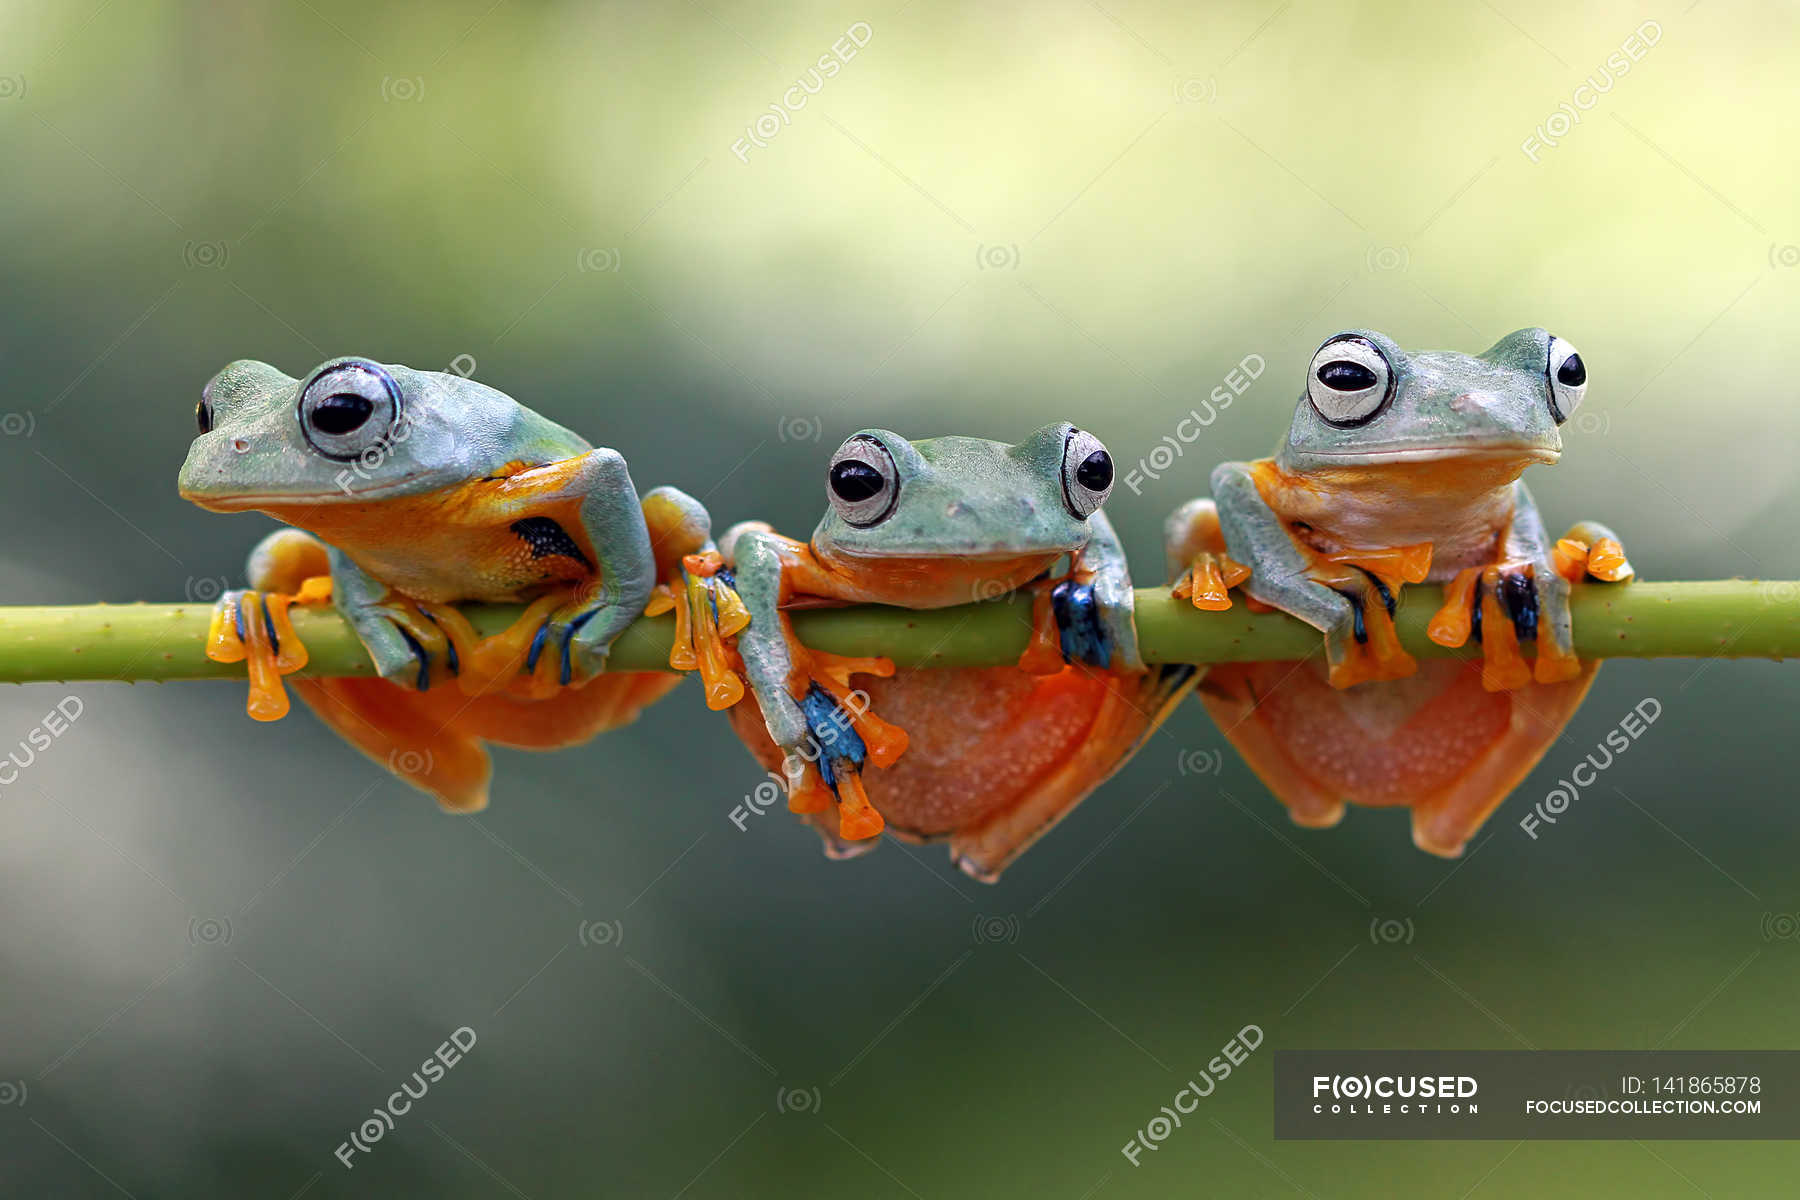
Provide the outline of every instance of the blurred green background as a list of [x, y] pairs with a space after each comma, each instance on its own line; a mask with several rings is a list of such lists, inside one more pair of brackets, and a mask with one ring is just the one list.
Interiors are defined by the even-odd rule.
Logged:
[[[809, 530], [830, 448], [861, 425], [1015, 438], [1049, 419], [1081, 420], [1130, 468], [1249, 353], [1270, 367], [1167, 475], [1108, 504], [1143, 578], [1159, 574], [1158, 524], [1222, 460], [1266, 453], [1285, 426], [1311, 350], [1340, 327], [1377, 327], [1407, 346], [1481, 350], [1512, 328], [1542, 323], [1581, 348], [1594, 383], [1559, 466], [1530, 476], [1551, 525], [1597, 516], [1620, 528], [1644, 577], [1798, 576], [1794, 330], [1800, 322], [1800, 169], [1791, 146], [1800, 15], [1783, 3], [1149, 3], [597, 4], [111, 3], [0, 4], [0, 512], [0, 604], [210, 597], [270, 522], [203, 514], [174, 495], [199, 386], [227, 359], [257, 356], [295, 373], [343, 352], [474, 374], [628, 457], [640, 487], [671, 481], [704, 498], [720, 526], [751, 515]], [[1563, 739], [1460, 864], [1415, 852], [1402, 813], [1357, 810], [1334, 832], [1295, 830], [1195, 706], [992, 889], [962, 879], [934, 846], [831, 864], [786, 814], [729, 821], [761, 775], [689, 684], [625, 731], [553, 757], [501, 752], [492, 810], [446, 818], [299, 713], [274, 727], [249, 722], [237, 684], [0, 690], [0, 747], [72, 691], [84, 714], [0, 799], [0, 1187], [15, 1196], [1479, 1196], [1790, 1195], [1800, 1153], [1784, 1143], [1274, 1143], [1269, 1074], [1275, 1047], [1793, 1048], [1800, 951], [1781, 915], [1800, 911], [1791, 734], [1800, 670], [1768, 663], [1666, 661], [1611, 664]], [[1535, 842], [1516, 818], [1646, 695], [1663, 719]], [[1119, 1149], [1246, 1023], [1267, 1043], [1139, 1167]], [[478, 1043], [351, 1171], [333, 1152], [454, 1028]], [[864, 46], [795, 113], [770, 108], [858, 21]], [[1649, 20], [1656, 42], [1588, 109], [1574, 95]], [[1181, 774], [1183, 756], [1223, 751], [1219, 774]]]

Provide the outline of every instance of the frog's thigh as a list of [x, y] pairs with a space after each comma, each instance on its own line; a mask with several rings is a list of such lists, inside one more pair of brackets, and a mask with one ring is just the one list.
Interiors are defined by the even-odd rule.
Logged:
[[699, 552], [709, 544], [711, 534], [710, 515], [701, 503], [675, 487], [661, 486], [644, 493], [641, 505], [657, 566], [657, 579], [667, 579], [677, 570], [683, 556]]
[[1194, 557], [1201, 553], [1225, 554], [1226, 547], [1215, 502], [1209, 498], [1197, 498], [1186, 503], [1174, 510], [1164, 523], [1164, 542], [1168, 575], [1171, 582], [1190, 566]]
[[297, 593], [306, 579], [331, 575], [330, 561], [325, 545], [312, 535], [298, 529], [285, 528], [273, 532], [258, 543], [249, 556], [246, 572], [251, 588], [264, 592]]

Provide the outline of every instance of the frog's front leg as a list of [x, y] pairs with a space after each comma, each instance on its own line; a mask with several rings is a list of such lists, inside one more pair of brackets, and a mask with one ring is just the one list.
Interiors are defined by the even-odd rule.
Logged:
[[1134, 593], [1122, 546], [1104, 513], [1096, 511], [1089, 516], [1089, 542], [1070, 556], [1070, 574], [1059, 580], [1044, 579], [1031, 585], [1034, 594], [1033, 637], [1018, 665], [1030, 674], [1052, 674], [1077, 661], [1096, 668], [1136, 672], [1145, 670], [1138, 643], [1133, 613]]
[[1315, 579], [1316, 560], [1295, 544], [1283, 522], [1266, 504], [1255, 484], [1249, 464], [1228, 461], [1214, 470], [1211, 481], [1221, 531], [1231, 560], [1250, 566], [1250, 575], [1243, 587], [1253, 599], [1293, 615], [1323, 633], [1332, 685], [1346, 686], [1358, 645], [1357, 632], [1360, 623], [1368, 636], [1363, 610], [1346, 595]]
[[574, 458], [515, 475], [495, 520], [529, 527], [534, 556], [558, 555], [574, 559], [589, 569], [585, 582], [555, 587], [538, 597], [509, 629], [476, 642], [471, 628], [454, 610], [431, 608], [425, 615], [442, 623], [453, 644], [465, 647], [462, 684], [465, 690], [476, 695], [505, 685], [522, 669], [531, 679], [529, 692], [540, 699], [567, 685], [584, 683], [602, 671], [614, 640], [644, 611], [656, 583], [658, 555], [648, 523], [653, 518], [670, 560], [707, 544], [708, 520], [701, 505], [674, 489], [658, 489], [639, 501], [622, 455], [600, 447]]
[[1079, 553], [1081, 573], [1088, 577], [1101, 636], [1094, 665], [1131, 672], [1140, 672], [1146, 669], [1139, 648], [1134, 618], [1134, 592], [1123, 548], [1115, 531], [1103, 511], [1094, 511], [1088, 519], [1091, 538]]
[[[1521, 482], [1514, 484], [1514, 511], [1496, 562], [1464, 569], [1447, 585], [1445, 602], [1428, 626], [1428, 637], [1447, 646], [1462, 646], [1472, 633], [1483, 644], [1483, 686], [1490, 691], [1512, 690], [1535, 683], [1553, 683], [1578, 677], [1582, 668], [1573, 651], [1570, 609], [1571, 581], [1593, 572], [1593, 556], [1599, 555], [1601, 578], [1628, 578], [1632, 572], [1615, 535], [1598, 523], [1584, 522], [1571, 529], [1564, 539], [1552, 544], [1529, 489]], [[1519, 650], [1522, 643], [1535, 645], [1535, 661], [1527, 665]]]
[[409, 689], [428, 690], [433, 681], [434, 665], [456, 674], [462, 667], [457, 649], [431, 612], [412, 603], [372, 576], [335, 547], [327, 547], [334, 603], [357, 635], [382, 678]]
[[[549, 641], [562, 647], [561, 684], [590, 678], [602, 670], [611, 647], [621, 632], [642, 614], [656, 581], [656, 558], [646, 520], [645, 504], [638, 499], [623, 458], [615, 451], [601, 447], [586, 454], [568, 489], [580, 494], [579, 519], [588, 544], [595, 552], [598, 583], [546, 621]], [[665, 491], [690, 503], [703, 523], [706, 519], [704, 508], [672, 488]]]
[[834, 580], [816, 563], [807, 545], [774, 534], [765, 526], [747, 523], [728, 532], [723, 542], [749, 622], [738, 635], [736, 647], [749, 683], [756, 695], [769, 736], [782, 755], [791, 811], [808, 815], [837, 807], [836, 842], [851, 842], [874, 837], [884, 828], [883, 818], [869, 803], [859, 777], [865, 762], [887, 767], [906, 749], [906, 734], [870, 713], [866, 696], [848, 687], [851, 674], [892, 675], [890, 660], [847, 658], [812, 650], [799, 643], [783, 605], [797, 595], [831, 596]]

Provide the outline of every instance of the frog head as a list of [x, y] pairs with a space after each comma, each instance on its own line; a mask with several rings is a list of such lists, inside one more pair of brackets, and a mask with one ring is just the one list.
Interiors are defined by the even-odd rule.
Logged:
[[244, 359], [228, 365], [205, 386], [195, 413], [199, 430], [179, 475], [179, 490], [185, 498], [214, 511], [267, 510], [371, 501], [440, 490], [494, 473], [510, 463], [543, 461], [566, 454], [570, 434], [494, 389], [459, 375], [421, 371], [349, 356], [328, 361], [300, 380], [264, 363]]
[[883, 429], [867, 429], [850, 436], [832, 457], [825, 482], [829, 509], [815, 532], [812, 545], [822, 554], [873, 557], [993, 559], [1070, 552], [1089, 541], [1089, 518], [1106, 499], [1113, 482], [1113, 460], [1097, 438], [1064, 422], [1045, 426], [1017, 445], [970, 437], [940, 437], [913, 442]]
[[1573, 346], [1539, 327], [1512, 332], [1477, 357], [1448, 351], [1408, 354], [1379, 332], [1347, 331], [1328, 339], [1315, 354], [1286, 440], [1277, 458], [1283, 469], [1296, 472], [1391, 468], [1446, 461], [1470, 470], [1483, 466], [1514, 478], [1530, 463], [1555, 463], [1562, 449], [1558, 427], [1572, 415], [1586, 391], [1586, 368]]

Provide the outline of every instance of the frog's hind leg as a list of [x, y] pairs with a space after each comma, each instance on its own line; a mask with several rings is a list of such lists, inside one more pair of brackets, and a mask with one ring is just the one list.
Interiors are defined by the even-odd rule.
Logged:
[[448, 687], [420, 693], [378, 678], [325, 678], [295, 680], [295, 689], [322, 721], [364, 754], [411, 785], [434, 796], [446, 811], [471, 812], [486, 808], [491, 771], [489, 756], [478, 738], [455, 727], [456, 709], [471, 702], [457, 689]]
[[[1096, 673], [1069, 666], [1065, 675], [1040, 686], [1093, 690], [1097, 704], [1091, 723], [1073, 744], [1072, 752], [1038, 776], [1023, 781], [1016, 800], [1001, 806], [980, 823], [953, 831], [948, 851], [955, 866], [978, 882], [996, 883], [1002, 871], [1118, 770], [1148, 740], [1171, 710], [1192, 690], [1199, 673], [1191, 666], [1180, 664], [1153, 668], [1142, 674]], [[1052, 729], [1046, 736], [1061, 736]]]
[[666, 581], [680, 570], [683, 558], [712, 548], [709, 514], [701, 503], [675, 487], [663, 486], [649, 490], [642, 498], [641, 505], [649, 535], [659, 581]]
[[1424, 660], [1413, 677], [1343, 689], [1332, 688], [1319, 662], [1227, 664], [1212, 671], [1201, 695], [1221, 729], [1300, 824], [1332, 824], [1345, 803], [1413, 809], [1413, 842], [1430, 853], [1453, 858], [1513, 788], [1531, 771], [1581, 702], [1596, 667], [1591, 662], [1573, 679], [1503, 691], [1485, 689], [1480, 661], [1436, 658]]
[[1552, 555], [1558, 572], [1571, 582], [1577, 582], [1586, 577], [1605, 582], [1625, 582], [1636, 574], [1625, 555], [1621, 540], [1610, 528], [1596, 521], [1582, 521], [1571, 527], [1555, 545]]
[[253, 550], [248, 563], [250, 589], [226, 592], [215, 606], [206, 640], [205, 654], [217, 662], [245, 661], [250, 685], [247, 713], [256, 720], [273, 721], [285, 716], [290, 706], [281, 679], [307, 665], [308, 652], [293, 627], [288, 612], [290, 604], [325, 604], [333, 595], [328, 551], [320, 541], [299, 529], [281, 529], [263, 539]]
[[1291, 732], [1272, 725], [1258, 713], [1259, 690], [1283, 685], [1286, 673], [1312, 670], [1309, 664], [1221, 664], [1210, 667], [1196, 692], [1210, 716], [1272, 793], [1284, 804], [1293, 823], [1308, 828], [1331, 828], [1342, 821], [1347, 807], [1340, 792], [1300, 769], [1286, 751]]
[[1178, 599], [1189, 599], [1196, 608], [1224, 612], [1231, 607], [1230, 589], [1249, 579], [1250, 569], [1234, 561], [1228, 555], [1215, 501], [1198, 497], [1175, 510], [1164, 523], [1164, 539], [1168, 578], [1172, 584], [1172, 594]]
[[[1420, 849], [1442, 857], [1456, 857], [1506, 796], [1530, 773], [1579, 707], [1598, 670], [1598, 662], [1582, 663], [1579, 675], [1558, 682], [1532, 685], [1504, 694], [1510, 706], [1510, 721], [1450, 786], [1412, 806], [1413, 841]], [[1458, 730], [1445, 730], [1445, 740], [1455, 739]]]
[[527, 679], [506, 690], [471, 697], [449, 684], [421, 692], [380, 679], [350, 678], [295, 680], [294, 688], [325, 723], [363, 753], [416, 788], [433, 795], [447, 812], [477, 812], [487, 807], [492, 765], [483, 742], [523, 749], [554, 749], [578, 744], [599, 733], [625, 724], [683, 680], [678, 674], [656, 672], [603, 674], [581, 687], [564, 688], [548, 698], [533, 698]]

